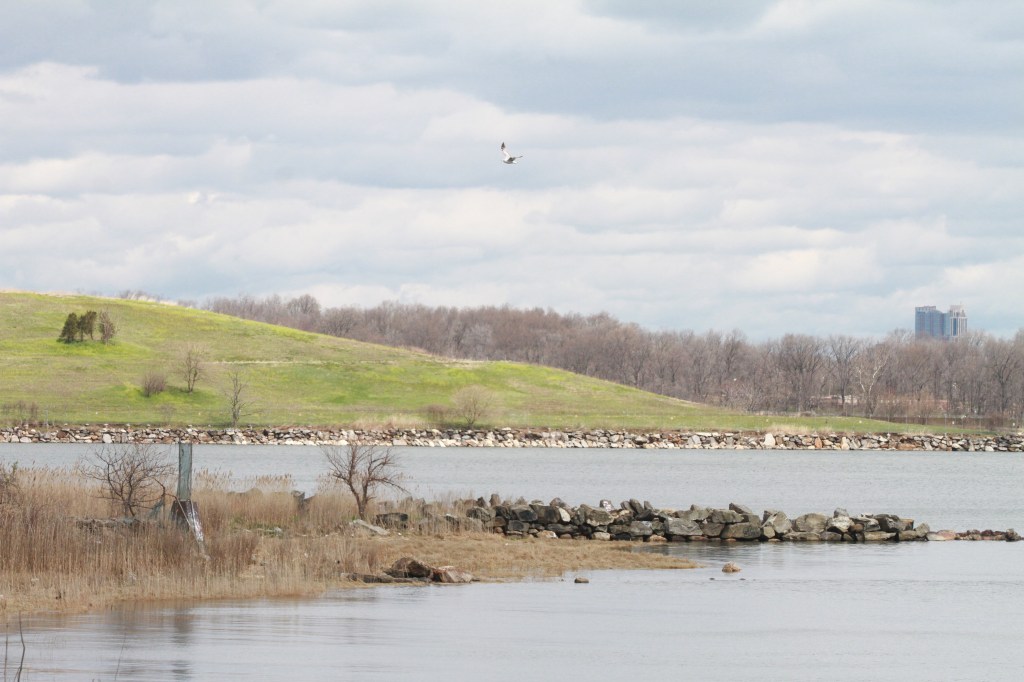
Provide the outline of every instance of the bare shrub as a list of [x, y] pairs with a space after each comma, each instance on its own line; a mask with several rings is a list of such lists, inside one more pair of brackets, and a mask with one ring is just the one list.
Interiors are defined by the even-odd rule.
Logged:
[[34, 426], [39, 425], [39, 406], [34, 402], [28, 403], [22, 400], [11, 403], [5, 403], [0, 410], [4, 416], [16, 426]]
[[452, 398], [455, 413], [465, 421], [467, 427], [472, 427], [489, 413], [494, 403], [494, 394], [483, 386], [473, 385], [461, 389], [454, 394]]
[[186, 393], [192, 393], [199, 379], [203, 377], [205, 373], [204, 363], [207, 355], [206, 351], [197, 345], [188, 345], [183, 351], [179, 363], [179, 371], [186, 384]]
[[231, 426], [233, 429], [237, 426], [242, 417], [254, 414], [254, 405], [250, 397], [249, 384], [241, 370], [233, 370], [228, 372], [227, 377], [228, 381], [227, 385], [223, 390], [224, 395], [228, 402]]
[[105, 446], [96, 450], [79, 464], [81, 474], [100, 484], [100, 497], [109, 501], [112, 507], [125, 516], [135, 518], [142, 512], [153, 508], [167, 496], [167, 480], [175, 473], [175, 465], [165, 460], [160, 452], [151, 445], [135, 443], [128, 445]]
[[166, 390], [166, 375], [158, 371], [147, 371], [144, 375], [141, 381], [141, 389], [144, 397], [149, 397], [161, 393]]
[[435, 426], [443, 426], [448, 424], [451, 418], [451, 408], [444, 405], [432, 404], [424, 407], [424, 412], [427, 422]]
[[367, 518], [368, 505], [377, 495], [380, 488], [387, 487], [407, 493], [400, 483], [402, 477], [392, 448], [355, 441], [346, 446], [336, 446], [330, 445], [321, 447], [330, 467], [329, 473], [335, 480], [345, 484], [355, 499], [358, 515], [362, 520]]
[[108, 312], [104, 310], [99, 313], [98, 323], [102, 343], [105, 344], [111, 342], [117, 331], [117, 327]]

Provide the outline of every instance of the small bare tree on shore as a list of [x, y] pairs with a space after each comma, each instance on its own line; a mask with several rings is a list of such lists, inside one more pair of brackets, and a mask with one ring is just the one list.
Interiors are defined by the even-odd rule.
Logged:
[[100, 483], [100, 496], [126, 517], [135, 518], [142, 512], [154, 508], [167, 495], [167, 480], [174, 474], [175, 466], [164, 459], [161, 453], [150, 444], [136, 444], [105, 446], [96, 450], [79, 464], [79, 469], [84, 476]]
[[467, 427], [472, 428], [476, 423], [490, 412], [494, 402], [494, 396], [488, 389], [479, 385], [472, 385], [461, 389], [454, 394], [452, 398], [455, 412], [465, 421]]
[[179, 364], [179, 369], [182, 377], [185, 381], [187, 393], [192, 393], [198, 381], [205, 373], [204, 362], [206, 355], [205, 351], [200, 347], [196, 345], [188, 345], [182, 353]]
[[249, 416], [254, 413], [254, 406], [249, 397], [249, 384], [241, 370], [233, 370], [227, 373], [228, 384], [223, 393], [228, 401], [232, 429], [237, 426], [242, 417]]
[[402, 477], [392, 448], [360, 441], [354, 441], [346, 446], [329, 445], [321, 447], [329, 465], [331, 478], [344, 483], [355, 498], [359, 517], [365, 521], [369, 504], [377, 495], [379, 488], [389, 487], [402, 492], [407, 492], [400, 482]]

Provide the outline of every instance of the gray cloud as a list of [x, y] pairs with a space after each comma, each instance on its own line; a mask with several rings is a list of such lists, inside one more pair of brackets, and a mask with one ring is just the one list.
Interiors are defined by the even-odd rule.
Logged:
[[[137, 288], [187, 300], [243, 293], [315, 294], [326, 304], [375, 304], [386, 298], [440, 305], [504, 304], [612, 314], [656, 328], [743, 329], [753, 338], [796, 332], [881, 334], [910, 324], [913, 305], [964, 303], [974, 326], [1007, 335], [1024, 325], [1008, 291], [1024, 284], [1024, 243], [1017, 224], [1024, 185], [1021, 142], [1024, 12], [1015, 4], [925, 3], [811, 3], [794, 0], [724, 3], [525, 2], [512, 4], [371, 2], [53, 2], [14, 2], [0, 29], [0, 287], [114, 292]], [[526, 157], [514, 168], [498, 163], [501, 140]]]

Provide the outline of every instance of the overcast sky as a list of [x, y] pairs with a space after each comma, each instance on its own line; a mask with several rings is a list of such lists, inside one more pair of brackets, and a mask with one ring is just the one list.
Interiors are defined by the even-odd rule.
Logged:
[[[214, 296], [313, 294], [326, 306], [396, 301], [451, 306], [508, 305], [584, 313], [605, 312], [651, 329], [741, 330], [755, 340], [797, 333], [875, 336], [913, 325], [913, 306], [964, 304], [971, 328], [1009, 337], [1024, 323], [1024, 2], [991, 1], [633, 0], [398, 1], [394, 0], [4, 0], [0, 25], [0, 289], [116, 294], [127, 289], [200, 302]], [[525, 158], [515, 165], [501, 164], [500, 142]]]

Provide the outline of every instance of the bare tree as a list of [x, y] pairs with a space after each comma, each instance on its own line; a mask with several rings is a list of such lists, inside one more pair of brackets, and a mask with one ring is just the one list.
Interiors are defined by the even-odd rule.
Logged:
[[105, 446], [95, 451], [78, 465], [82, 475], [101, 484], [100, 496], [108, 501], [125, 516], [135, 518], [143, 511], [151, 509], [167, 495], [167, 479], [173, 475], [175, 468], [173, 464], [165, 460], [159, 451], [150, 444], [137, 444]]
[[826, 350], [830, 371], [840, 398], [840, 406], [843, 414], [847, 413], [847, 401], [853, 381], [854, 371], [854, 362], [864, 346], [863, 342], [853, 337], [845, 335], [833, 335], [828, 338]]
[[408, 492], [401, 484], [402, 477], [398, 469], [398, 464], [392, 448], [359, 441], [355, 441], [346, 446], [323, 445], [322, 449], [330, 467], [329, 475], [336, 480], [345, 484], [355, 499], [359, 517], [365, 521], [369, 504], [377, 495], [380, 488], [387, 487], [403, 492]]
[[479, 420], [488, 414], [494, 402], [493, 394], [483, 386], [473, 385], [461, 389], [452, 396], [455, 411], [465, 420], [467, 427], [471, 427]]
[[117, 330], [116, 326], [108, 312], [104, 310], [99, 313], [98, 323], [102, 343], [105, 344], [109, 343], [115, 335]]
[[204, 362], [206, 357], [206, 352], [200, 347], [191, 343], [184, 350], [180, 359], [179, 368], [181, 375], [185, 382], [187, 393], [192, 393], [198, 380], [205, 374]]
[[224, 390], [224, 394], [228, 401], [232, 429], [237, 426], [242, 417], [252, 415], [254, 411], [254, 405], [249, 396], [249, 385], [242, 371], [235, 368], [227, 373], [228, 385]]

